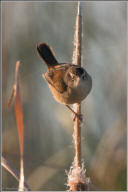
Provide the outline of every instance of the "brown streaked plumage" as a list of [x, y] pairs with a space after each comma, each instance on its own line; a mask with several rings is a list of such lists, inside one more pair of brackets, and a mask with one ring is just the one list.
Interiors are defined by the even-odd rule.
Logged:
[[50, 89], [54, 97], [59, 103], [67, 105], [81, 102], [82, 100], [86, 98], [90, 91], [92, 87], [92, 81], [91, 77], [84, 68], [83, 68], [79, 66], [68, 63], [59, 63], [56, 59], [52, 50], [47, 43], [42, 43], [38, 45], [37, 48], [38, 53], [45, 63], [46, 63], [48, 70], [47, 72], [43, 74], [43, 76], [47, 82]]

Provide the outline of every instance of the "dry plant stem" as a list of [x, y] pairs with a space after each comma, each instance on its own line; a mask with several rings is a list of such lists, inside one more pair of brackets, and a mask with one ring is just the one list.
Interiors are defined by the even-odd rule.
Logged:
[[[86, 170], [84, 167], [84, 163], [81, 162], [81, 122], [78, 117], [79, 116], [76, 116], [74, 124], [74, 132], [73, 137], [74, 135], [75, 153], [75, 158], [73, 163], [72, 164], [68, 173], [68, 181], [67, 186], [69, 187], [69, 191], [86, 191], [88, 190], [89, 182], [89, 178], [86, 177]], [[78, 2], [78, 11], [76, 19], [75, 36], [74, 40], [75, 46], [75, 48], [73, 54], [73, 63], [75, 63], [77, 65], [81, 66], [81, 55], [82, 37], [82, 21], [81, 8], [81, 4], [82, 3]], [[78, 114], [81, 114], [81, 105], [80, 103], [76, 103], [75, 105], [74, 103], [75, 108], [75, 112]]]
[[24, 164], [23, 157], [21, 157], [20, 160], [20, 176], [19, 187], [19, 191], [23, 191], [24, 189]]
[[24, 189], [24, 164], [23, 160], [24, 150], [24, 126], [23, 119], [22, 106], [21, 101], [20, 86], [19, 69], [20, 63], [18, 60], [16, 63], [15, 79], [15, 83], [13, 87], [12, 94], [9, 101], [9, 106], [12, 100], [12, 97], [15, 96], [14, 104], [15, 108], [16, 120], [17, 127], [19, 139], [20, 151], [20, 174], [19, 187], [19, 191], [23, 191]]
[[[75, 42], [75, 64], [81, 66], [81, 54], [82, 38], [82, 22], [81, 9], [80, 2], [78, 2], [78, 13], [76, 19], [76, 25]], [[75, 164], [77, 167], [81, 167], [81, 131], [80, 122], [78, 117], [76, 117], [74, 125], [74, 129], [75, 143], [75, 154], [76, 152], [75, 159]], [[81, 114], [81, 105], [77, 103], [76, 105], [75, 103], [75, 110], [77, 114]]]
[[16, 72], [15, 76], [16, 80], [16, 86], [15, 101], [15, 108], [16, 120], [18, 132], [19, 138], [20, 150], [20, 154], [21, 158], [23, 158], [24, 150], [24, 130], [23, 115], [22, 111], [21, 98], [20, 89], [19, 74], [19, 68], [20, 64], [19, 60], [16, 64]]
[[[74, 125], [74, 129], [75, 143], [75, 166], [77, 167], [81, 167], [81, 130], [79, 118], [76, 116], [75, 122]], [[75, 110], [77, 114], [80, 114], [81, 112], [81, 108], [80, 104], [75, 104], [75, 109], [77, 110]]]
[[[3, 157], [1, 159], [1, 165], [15, 178], [18, 182], [20, 179], [20, 174], [19, 173], [13, 165]], [[28, 191], [32, 191], [31, 190], [29, 186], [26, 182], [25, 180], [24, 182], [24, 190]]]

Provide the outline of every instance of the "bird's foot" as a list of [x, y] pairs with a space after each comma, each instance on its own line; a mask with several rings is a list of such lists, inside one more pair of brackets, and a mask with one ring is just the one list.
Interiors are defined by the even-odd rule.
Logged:
[[74, 122], [76, 119], [76, 118], [80, 119], [78, 120], [82, 122], [83, 120], [83, 115], [81, 114], [79, 114], [75, 112], [75, 114], [73, 120]]
[[82, 114], [77, 113], [68, 105], [65, 106], [68, 107], [72, 112], [73, 114], [74, 112], [74, 116], [73, 121], [75, 121], [77, 117], [81, 122], [83, 121], [83, 117]]

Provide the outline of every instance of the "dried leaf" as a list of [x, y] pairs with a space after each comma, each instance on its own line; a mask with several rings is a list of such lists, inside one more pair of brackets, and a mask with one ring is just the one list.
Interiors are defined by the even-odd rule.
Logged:
[[23, 161], [24, 149], [24, 126], [23, 119], [22, 106], [21, 101], [20, 86], [19, 69], [20, 63], [18, 60], [16, 63], [15, 81], [15, 83], [13, 87], [15, 88], [13, 88], [15, 95], [15, 101], [14, 99], [15, 109], [16, 119], [18, 135], [19, 136], [20, 152], [20, 176], [19, 187], [19, 191], [23, 191], [24, 189], [24, 165]]

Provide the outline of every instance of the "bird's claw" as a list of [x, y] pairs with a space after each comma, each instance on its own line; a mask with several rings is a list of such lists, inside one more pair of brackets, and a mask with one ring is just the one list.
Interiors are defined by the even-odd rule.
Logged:
[[73, 121], [77, 120], [75, 119], [78, 118], [82, 123], [83, 119], [83, 115], [81, 114], [76, 113], [74, 116]]

